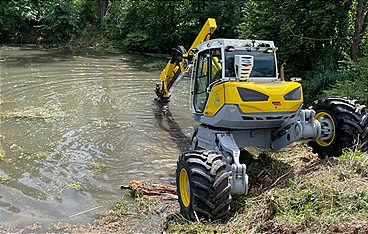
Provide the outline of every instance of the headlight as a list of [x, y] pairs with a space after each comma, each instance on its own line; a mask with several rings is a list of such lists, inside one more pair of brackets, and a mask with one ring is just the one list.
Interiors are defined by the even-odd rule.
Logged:
[[295, 89], [284, 96], [284, 100], [300, 100], [301, 98], [301, 88], [299, 87], [296, 89]]
[[239, 93], [242, 100], [242, 101], [247, 102], [265, 101], [269, 100], [268, 99], [268, 96], [262, 93], [252, 90], [244, 88], [237, 88]]

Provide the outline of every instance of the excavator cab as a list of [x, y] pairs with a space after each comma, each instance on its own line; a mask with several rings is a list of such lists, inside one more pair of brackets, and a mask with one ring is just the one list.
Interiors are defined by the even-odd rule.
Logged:
[[203, 46], [199, 45], [198, 47], [204, 50], [198, 52], [197, 56], [195, 59], [194, 72], [192, 73], [194, 81], [193, 93], [193, 109], [196, 114], [200, 114], [204, 112], [205, 106], [212, 88], [216, 85], [226, 81], [241, 81], [254, 80], [273, 81], [277, 80], [277, 64], [275, 52], [277, 48], [271, 48], [272, 42], [267, 42], [263, 41], [258, 43], [256, 48], [255, 44], [256, 41], [242, 40], [229, 40], [219, 39], [205, 42]]
[[198, 51], [194, 57], [193, 70], [191, 74], [192, 84], [192, 108], [193, 118], [197, 121], [204, 124], [221, 128], [232, 129], [277, 128], [281, 127], [284, 122], [294, 116], [300, 110], [303, 100], [301, 85], [296, 82], [286, 82], [282, 81], [278, 78], [278, 74], [276, 52], [277, 49], [272, 41], [258, 40], [224, 39], [214, 39], [198, 44], [196, 48]]

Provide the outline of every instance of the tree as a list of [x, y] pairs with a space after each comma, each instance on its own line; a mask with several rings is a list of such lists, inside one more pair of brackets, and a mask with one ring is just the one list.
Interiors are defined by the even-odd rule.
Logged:
[[353, 60], [357, 60], [360, 55], [360, 46], [362, 42], [363, 38], [368, 26], [368, 2], [365, 0], [359, 0], [354, 2], [354, 17], [355, 15], [354, 34], [352, 39], [351, 48], [351, 57]]
[[320, 64], [325, 64], [332, 67], [337, 67], [339, 59], [342, 57], [342, 53], [348, 48], [349, 24], [349, 13], [351, 5], [349, 1], [337, 0], [327, 0], [323, 1], [317, 0], [305, 0], [301, 1], [287, 0], [253, 0], [245, 7], [243, 23], [239, 26], [243, 38], [265, 39], [274, 40], [279, 49], [279, 55], [281, 63], [287, 62], [287, 68], [288, 76], [305, 76], [305, 73], [315, 69]]
[[105, 15], [106, 14], [109, 2], [108, 0], [98, 0], [99, 7], [100, 13], [100, 17], [101, 21], [102, 19]]

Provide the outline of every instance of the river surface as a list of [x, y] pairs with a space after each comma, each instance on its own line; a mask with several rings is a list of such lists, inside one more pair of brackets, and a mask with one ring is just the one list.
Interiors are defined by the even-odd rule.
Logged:
[[126, 55], [97, 52], [93, 50], [42, 49], [35, 46], [0, 46], [0, 108], [1, 113], [0, 136], [0, 227], [16, 225], [21, 227], [36, 222], [43, 224], [59, 222], [78, 223], [90, 222], [99, 214], [111, 208], [125, 193], [119, 187], [128, 184], [132, 179], [158, 183], [169, 183], [175, 180], [176, 161], [180, 152], [186, 150], [194, 123], [189, 106], [189, 80], [183, 80], [178, 86], [169, 105], [170, 111], [165, 115], [154, 101], [154, 88], [159, 76], [159, 71], [150, 72], [142, 66], [150, 59], [140, 55]]

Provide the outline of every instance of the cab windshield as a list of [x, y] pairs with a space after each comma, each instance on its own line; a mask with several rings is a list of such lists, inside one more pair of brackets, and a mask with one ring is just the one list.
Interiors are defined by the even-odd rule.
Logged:
[[275, 57], [274, 52], [266, 52], [259, 50], [252, 51], [246, 50], [235, 50], [231, 51], [225, 51], [225, 77], [236, 77], [234, 63], [234, 55], [249, 55], [254, 56], [254, 63], [250, 77], [276, 77], [276, 70]]

